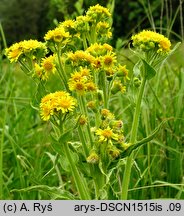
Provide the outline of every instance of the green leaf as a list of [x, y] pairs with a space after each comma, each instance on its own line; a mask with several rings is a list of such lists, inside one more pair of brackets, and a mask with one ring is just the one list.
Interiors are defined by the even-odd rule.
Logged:
[[156, 75], [156, 72], [154, 68], [143, 59], [142, 58], [143, 65], [144, 63], [145, 76], [147, 80], [151, 79], [152, 78]]
[[56, 187], [50, 187], [46, 185], [37, 185], [35, 186], [31, 186], [26, 188], [20, 189], [14, 189], [10, 191], [13, 192], [24, 192], [37, 191], [41, 191], [48, 194], [51, 198], [52, 199], [57, 199], [72, 200], [76, 198], [69, 192], [63, 189]]
[[132, 151], [145, 144], [149, 142], [154, 139], [154, 138], [158, 133], [162, 126], [169, 120], [173, 120], [173, 118], [169, 118], [164, 120], [159, 124], [159, 125], [152, 133], [152, 134], [145, 138], [144, 138], [141, 140], [133, 144], [124, 151], [122, 152], [120, 157], [123, 158], [129, 156], [132, 152]]

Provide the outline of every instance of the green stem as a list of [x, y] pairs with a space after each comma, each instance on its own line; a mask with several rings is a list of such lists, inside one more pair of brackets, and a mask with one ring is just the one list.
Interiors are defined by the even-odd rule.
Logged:
[[85, 51], [88, 47], [86, 37], [84, 33], [83, 33], [82, 37], [83, 41], [83, 46]]
[[104, 108], [106, 108], [107, 110], [108, 106], [108, 100], [107, 95], [108, 93], [107, 84], [105, 71], [102, 71], [102, 84], [103, 94], [104, 104]]
[[79, 126], [78, 129], [79, 136], [84, 150], [85, 156], [88, 157], [89, 156], [89, 152], [85, 137], [83, 132], [81, 126]]
[[59, 75], [61, 78], [64, 84], [66, 90], [68, 91], [69, 89], [68, 88], [67, 81], [67, 77], [65, 71], [61, 62], [60, 49], [58, 48], [59, 49], [55, 48], [57, 52], [57, 56], [59, 65], [59, 70], [58, 71]]
[[4, 124], [2, 129], [2, 133], [0, 147], [0, 200], [4, 199], [3, 198], [3, 149], [4, 137], [5, 123]]
[[81, 199], [84, 200], [89, 200], [90, 198], [86, 184], [84, 181], [84, 180], [80, 174], [72, 157], [70, 153], [70, 151], [67, 143], [64, 143], [64, 148], [66, 156], [70, 164], [71, 172], [72, 170], [72, 175], [73, 177], [78, 191]]
[[[88, 114], [86, 106], [86, 102], [84, 96], [80, 96], [79, 99], [81, 107], [81, 109], [83, 113], [88, 119], [89, 121]], [[86, 126], [87, 130], [87, 132], [90, 142], [91, 148], [93, 145], [93, 139], [90, 128], [90, 122], [88, 122]]]
[[[134, 144], [136, 140], [137, 136], [138, 125], [139, 121], [140, 112], [142, 97], [143, 97], [144, 89], [146, 83], [146, 79], [144, 78], [143, 77], [142, 83], [140, 87], [140, 88], [138, 96], [135, 110], [132, 127], [130, 139], [130, 143]], [[131, 171], [134, 155], [134, 153], [130, 153], [132, 154], [128, 157], [126, 162], [124, 176], [123, 175], [122, 190], [121, 199], [124, 200], [126, 200], [128, 196], [128, 190], [130, 179]]]
[[4, 47], [6, 50], [7, 46], [6, 40], [3, 29], [1, 22], [0, 23], [0, 30], [1, 34]]

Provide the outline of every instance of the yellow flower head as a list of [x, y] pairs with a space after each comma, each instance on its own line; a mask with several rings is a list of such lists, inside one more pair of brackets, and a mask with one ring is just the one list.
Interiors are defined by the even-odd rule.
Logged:
[[50, 72], [54, 73], [56, 69], [55, 66], [55, 61], [54, 63], [55, 59], [55, 56], [53, 55], [50, 56], [46, 58], [44, 58], [43, 57], [42, 62], [41, 64], [43, 68], [46, 72]]
[[63, 21], [61, 24], [60, 22], [60, 26], [64, 27], [66, 30], [73, 29], [75, 28], [75, 21], [73, 20], [67, 20]]
[[113, 49], [112, 46], [106, 43], [102, 45], [102, 44], [95, 43], [93, 44], [89, 47], [88, 47], [86, 51], [95, 57], [103, 56], [111, 52], [112, 52]]
[[114, 114], [110, 112], [111, 111], [107, 109], [103, 109], [102, 108], [101, 113], [103, 119], [107, 119], [111, 120], [114, 119]]
[[47, 50], [47, 49], [44, 43], [40, 42], [39, 41], [30, 39], [31, 40], [25, 40], [18, 43], [13, 44], [13, 45], [6, 49], [6, 54], [10, 60], [11, 62], [15, 62], [19, 60], [22, 57], [28, 56], [32, 58], [36, 57], [34, 56], [41, 57], [46, 54]]
[[84, 80], [80, 80], [80, 81], [73, 82], [70, 80], [69, 79], [68, 86], [69, 84], [69, 88], [71, 91], [75, 91], [81, 95], [85, 93], [86, 89], [86, 85]]
[[34, 76], [35, 75], [41, 79], [42, 80], [46, 80], [48, 79], [50, 74], [53, 73], [55, 73], [56, 70], [54, 61], [55, 59], [54, 55], [53, 55], [51, 56], [50, 56], [46, 58], [42, 58], [41, 65], [41, 67], [39, 64], [35, 63], [34, 68], [35, 72]]
[[47, 41], [55, 42], [58, 43], [62, 43], [60, 42], [67, 43], [68, 41], [69, 36], [70, 38], [69, 32], [66, 32], [64, 28], [65, 27], [60, 26], [58, 27], [57, 27], [53, 30], [49, 30], [46, 34], [44, 38]]
[[75, 23], [75, 27], [76, 31], [80, 33], [89, 32], [90, 28], [89, 26], [89, 22], [90, 18], [86, 16], [78, 16], [76, 19]]
[[124, 81], [129, 80], [128, 73], [129, 75], [129, 71], [126, 67], [126, 65], [121, 65], [119, 64], [117, 68], [117, 76], [119, 77], [123, 77], [124, 79]]
[[92, 81], [90, 81], [86, 83], [86, 91], [96, 91], [97, 89], [97, 88], [94, 82]]
[[113, 53], [109, 54], [108, 54], [102, 57], [102, 60], [104, 67], [110, 67], [115, 66], [113, 65], [117, 62], [116, 55]]
[[110, 38], [112, 35], [111, 29], [109, 23], [105, 22], [101, 22], [101, 21], [98, 23], [97, 24], [96, 30], [99, 36], [99, 37], [103, 37], [101, 36], [108, 38]]
[[100, 128], [96, 130], [96, 135], [100, 136], [99, 137], [99, 142], [102, 142], [110, 140], [118, 140], [118, 134], [115, 134], [112, 129], [108, 126], [106, 129], [100, 129]]
[[126, 86], [123, 85], [120, 80], [114, 80], [111, 90], [112, 95], [113, 94], [116, 94], [118, 92], [125, 93], [126, 89]]
[[152, 50], [156, 50], [157, 54], [158, 53], [164, 54], [169, 52], [170, 50], [171, 44], [170, 40], [161, 34], [148, 30], [143, 30], [143, 31], [133, 36], [132, 37], [133, 42], [133, 46], [138, 48], [146, 52]]
[[84, 66], [92, 64], [95, 60], [95, 58], [87, 52], [86, 51], [78, 50], [74, 53], [69, 53], [68, 55], [68, 59], [72, 61], [74, 65], [80, 66]]
[[16, 43], [14, 44], [10, 47], [6, 49], [6, 54], [8, 58], [9, 58], [11, 62], [16, 62], [21, 54], [23, 53], [23, 51], [19, 43]]
[[99, 5], [98, 3], [97, 5], [93, 6], [90, 7], [87, 12], [86, 15], [87, 16], [91, 19], [89, 20], [96, 23], [97, 22], [106, 20], [111, 17], [111, 14], [108, 9], [104, 7]]
[[36, 40], [29, 39], [31, 40], [25, 40], [21, 42], [20, 41], [20, 45], [24, 51], [25, 52], [30, 52], [31, 50], [40, 49], [46, 49], [45, 43], [44, 45], [43, 43]]
[[34, 68], [35, 73], [34, 74], [33, 76], [37, 76], [38, 77], [42, 80], [47, 80], [48, 78], [48, 74], [45, 74], [45, 72], [43, 68], [43, 66], [42, 68], [39, 64], [35, 63]]
[[91, 79], [91, 77], [89, 69], [80, 67], [80, 70], [72, 74], [70, 79], [69, 80], [68, 84], [71, 91], [75, 91], [80, 94], [84, 94], [86, 92], [91, 91], [95, 91], [97, 89], [96, 86]]
[[59, 92], [51, 93], [42, 98], [40, 105], [41, 112], [41, 116], [44, 121], [45, 121], [49, 120], [52, 115], [57, 115], [59, 112], [64, 113], [72, 112], [74, 109], [76, 105], [76, 100], [66, 92], [62, 91], [57, 91]]

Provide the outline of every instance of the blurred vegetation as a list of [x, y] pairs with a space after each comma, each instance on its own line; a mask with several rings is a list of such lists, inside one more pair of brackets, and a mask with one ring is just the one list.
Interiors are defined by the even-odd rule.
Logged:
[[78, 15], [80, 15], [90, 6], [98, 3], [109, 8], [113, 14], [113, 34], [114, 36], [113, 41], [115, 42], [118, 38], [122, 38], [124, 40], [129, 37], [133, 33], [139, 31], [140, 29], [147, 28], [155, 29], [160, 32], [178, 39], [179, 36], [183, 36], [183, 31], [182, 27], [183, 23], [182, 10], [182, 0], [151, 0], [99, 0], [101, 1], [93, 0], [90, 1], [86, 0], [31, 0], [30, 1], [24, 0], [0, 0], [0, 21], [2, 24], [4, 30], [8, 45], [21, 40], [33, 38], [41, 39], [47, 30], [54, 27], [57, 23], [70, 18], [74, 18]]

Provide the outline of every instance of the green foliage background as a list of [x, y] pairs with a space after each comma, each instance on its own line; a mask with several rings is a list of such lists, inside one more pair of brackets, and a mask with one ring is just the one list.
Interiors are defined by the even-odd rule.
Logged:
[[[101, 1], [93, 0], [89, 1], [89, 0], [35, 0], [0, 0], [0, 20], [3, 26], [7, 41], [9, 45], [15, 42], [25, 39], [34, 38], [41, 39], [47, 30], [54, 27], [57, 23], [67, 19], [76, 17], [77, 15], [81, 15], [90, 6], [98, 3], [104, 6], [112, 7], [110, 8], [113, 13], [113, 18], [114, 42], [118, 38], [126, 39], [134, 32], [144, 28], [152, 28], [154, 24], [159, 32], [162, 30], [168, 34], [167, 29], [170, 28], [177, 34], [181, 35], [181, 28], [177, 28], [180, 26], [180, 14], [178, 8], [179, 8], [180, 0], [171, 1], [159, 0], [154, 0], [150, 2], [149, 0], [107, 0], [99, 0]], [[150, 19], [152, 15], [155, 19]], [[151, 4], [149, 9], [149, 3]]]

